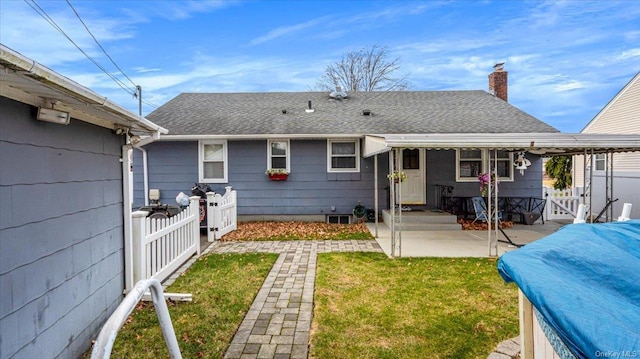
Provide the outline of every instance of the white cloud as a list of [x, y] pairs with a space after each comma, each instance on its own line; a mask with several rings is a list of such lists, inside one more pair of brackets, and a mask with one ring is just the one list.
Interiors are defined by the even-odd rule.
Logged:
[[256, 45], [264, 43], [281, 37], [288, 36], [292, 35], [316, 26], [323, 23], [328, 18], [324, 17], [293, 25], [287, 26], [279, 27], [270, 31], [266, 34], [258, 37], [250, 41], [250, 45]]
[[616, 59], [621, 60], [626, 60], [631, 58], [640, 57], [640, 48], [635, 48], [633, 49], [627, 50], [622, 52], [619, 56], [616, 57]]

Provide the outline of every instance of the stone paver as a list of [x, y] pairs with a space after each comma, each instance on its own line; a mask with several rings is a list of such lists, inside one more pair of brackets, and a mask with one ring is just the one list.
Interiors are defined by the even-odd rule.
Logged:
[[510, 339], [500, 342], [494, 352], [490, 353], [487, 359], [516, 359], [520, 358], [520, 340], [519, 336], [514, 338]]
[[313, 302], [317, 257], [317, 253], [340, 252], [383, 252], [376, 240], [346, 240], [344, 241], [272, 241], [250, 242], [217, 242], [208, 247], [204, 253], [279, 253], [280, 255], [255, 298], [224, 356], [229, 359], [252, 358], [272, 358], [306, 359], [308, 355], [311, 324], [313, 312]]

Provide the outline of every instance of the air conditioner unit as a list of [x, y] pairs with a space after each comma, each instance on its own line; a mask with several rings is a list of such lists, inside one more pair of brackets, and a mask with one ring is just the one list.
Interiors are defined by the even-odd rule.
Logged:
[[39, 107], [37, 115], [37, 120], [43, 121], [66, 125], [70, 124], [70, 114], [67, 112]]

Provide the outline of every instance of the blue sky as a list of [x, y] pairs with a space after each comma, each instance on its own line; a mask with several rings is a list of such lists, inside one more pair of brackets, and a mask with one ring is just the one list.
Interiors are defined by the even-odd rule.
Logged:
[[[377, 45], [387, 47], [391, 58], [399, 58], [399, 75], [407, 75], [413, 90], [487, 90], [487, 77], [496, 62], [506, 62], [505, 68], [509, 73], [509, 103], [565, 132], [579, 132], [640, 69], [640, 2], [631, 0], [617, 1], [232, 1], [69, 1], [108, 54], [135, 84], [142, 86], [145, 115], [182, 92], [241, 92], [310, 91], [328, 65], [338, 61], [344, 53]], [[139, 102], [89, 60], [61, 34], [32, 9], [33, 1], [0, 0], [0, 42], [66, 76], [136, 113]], [[65, 0], [34, 0], [56, 24], [89, 55], [128, 86], [133, 87], [96, 44]]]

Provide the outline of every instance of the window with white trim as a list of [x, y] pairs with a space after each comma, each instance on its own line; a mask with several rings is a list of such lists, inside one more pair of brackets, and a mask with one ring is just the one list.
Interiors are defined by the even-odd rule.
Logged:
[[594, 161], [594, 165], [593, 167], [595, 171], [604, 171], [606, 168], [606, 155], [604, 154], [595, 154], [593, 161]]
[[199, 141], [199, 182], [210, 183], [228, 183], [227, 175], [228, 171], [227, 145], [227, 141]]
[[[491, 169], [497, 173], [500, 181], [513, 181], [513, 153], [501, 150], [497, 150], [497, 167], [494, 155], [494, 150], [470, 150], [462, 149], [456, 151], [456, 182], [474, 182], [478, 181], [478, 176], [483, 173], [487, 173]], [[487, 158], [490, 158], [489, 168], [486, 168], [485, 162]]]
[[494, 160], [495, 156], [493, 150], [489, 150], [490, 154], [490, 167], [492, 168], [495, 166], [494, 170], [497, 174], [500, 180], [505, 181], [513, 180], [513, 171], [514, 167], [513, 160], [513, 153], [508, 151], [500, 150], [497, 151], [497, 161]]
[[284, 169], [290, 172], [290, 144], [289, 140], [278, 140], [274, 139], [272, 140], [268, 140], [268, 146], [267, 151], [268, 155], [267, 162], [267, 169]]
[[327, 145], [327, 172], [359, 172], [360, 160], [360, 145], [358, 139], [336, 139], [334, 140], [328, 140]]

